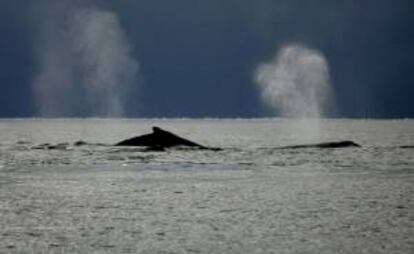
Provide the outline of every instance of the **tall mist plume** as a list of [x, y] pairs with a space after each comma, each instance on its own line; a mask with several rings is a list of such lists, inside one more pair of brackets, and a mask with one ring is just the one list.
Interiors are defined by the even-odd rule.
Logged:
[[329, 112], [328, 108], [333, 106], [328, 62], [322, 53], [318, 51], [299, 44], [285, 45], [279, 50], [274, 59], [267, 63], [260, 64], [257, 69], [255, 75], [256, 82], [260, 89], [262, 102], [269, 107], [274, 113], [284, 117], [296, 119], [293, 126], [304, 139], [310, 140], [319, 138], [320, 132], [320, 118]]
[[49, 117], [91, 116], [96, 117], [120, 117], [124, 115], [125, 98], [131, 86], [136, 84], [137, 80], [139, 67], [138, 63], [131, 54], [131, 47], [122, 28], [117, 15], [112, 12], [91, 6], [86, 7], [78, 6], [66, 1], [67, 5], [61, 6], [54, 16], [49, 16], [46, 21], [42, 23], [40, 30], [39, 43], [36, 48], [39, 67], [38, 73], [33, 80], [32, 86], [39, 115]]
[[311, 49], [305, 46], [296, 44], [286, 46], [281, 48], [274, 59], [268, 63], [261, 64], [256, 71], [255, 78], [261, 90], [261, 96], [263, 103], [270, 107], [273, 111], [285, 117], [302, 118], [320, 118], [327, 112], [326, 108], [328, 104], [331, 93], [329, 70], [327, 61], [323, 54], [315, 49]]

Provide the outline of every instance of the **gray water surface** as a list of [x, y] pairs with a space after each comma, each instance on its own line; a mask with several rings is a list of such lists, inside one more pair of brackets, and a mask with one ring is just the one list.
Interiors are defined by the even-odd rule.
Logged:
[[[414, 249], [414, 149], [400, 147], [414, 145], [414, 120], [382, 121], [364, 120], [324, 120], [319, 124], [318, 133], [305, 133], [303, 123], [282, 119], [242, 120], [73, 120], [63, 119], [59, 120], [0, 120], [0, 253], [412, 253]], [[110, 145], [123, 139], [149, 132], [154, 124], [205, 145], [224, 147], [223, 151], [195, 151], [170, 149], [166, 152], [144, 152], [140, 149], [114, 147]], [[361, 144], [362, 148], [330, 149], [275, 149], [280, 146], [347, 139]], [[74, 146], [77, 140], [88, 141], [88, 146]]]

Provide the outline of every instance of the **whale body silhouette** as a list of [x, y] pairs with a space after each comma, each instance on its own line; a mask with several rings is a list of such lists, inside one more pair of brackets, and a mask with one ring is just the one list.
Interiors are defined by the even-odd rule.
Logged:
[[299, 145], [295, 145], [291, 146], [279, 147], [282, 149], [291, 149], [310, 148], [337, 148], [356, 147], [360, 147], [360, 145], [352, 141], [346, 140], [344, 141], [328, 142], [312, 144]]
[[179, 146], [189, 147], [198, 149], [209, 150], [221, 150], [218, 148], [207, 147], [189, 140], [185, 139], [174, 134], [168, 131], [167, 131], [155, 126], [152, 128], [153, 132], [152, 133], [139, 136], [124, 140], [114, 145], [117, 146], [144, 146], [150, 148], [149, 150], [159, 150], [161, 151], [167, 148]]
[[[204, 150], [213, 150], [218, 151], [223, 149], [220, 148], [208, 147], [189, 140], [178, 136], [168, 131], [167, 131], [155, 126], [152, 128], [153, 132], [152, 133], [146, 134], [128, 139], [122, 141], [114, 145], [117, 146], [140, 146], [147, 147], [147, 151], [163, 151], [167, 148], [176, 147], [187, 147]], [[337, 148], [356, 147], [360, 147], [360, 145], [352, 141], [346, 140], [344, 141], [330, 142], [318, 143], [314, 144], [296, 145], [290, 146], [278, 147], [278, 149], [289, 149], [312, 148]]]

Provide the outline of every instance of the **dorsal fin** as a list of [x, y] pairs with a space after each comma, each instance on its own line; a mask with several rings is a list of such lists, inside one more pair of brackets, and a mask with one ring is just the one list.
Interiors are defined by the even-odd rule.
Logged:
[[156, 126], [154, 126], [152, 127], [153, 133], [155, 133], [166, 132], [160, 128]]

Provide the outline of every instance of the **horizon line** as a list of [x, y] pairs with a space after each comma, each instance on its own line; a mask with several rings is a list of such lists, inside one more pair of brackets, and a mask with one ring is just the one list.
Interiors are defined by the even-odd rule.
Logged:
[[128, 120], [323, 120], [386, 120], [414, 120], [414, 118], [410, 117], [353, 117], [333, 117], [311, 118], [306, 118], [284, 117], [0, 117], [0, 121], [3, 120], [123, 120], [121, 121]]

